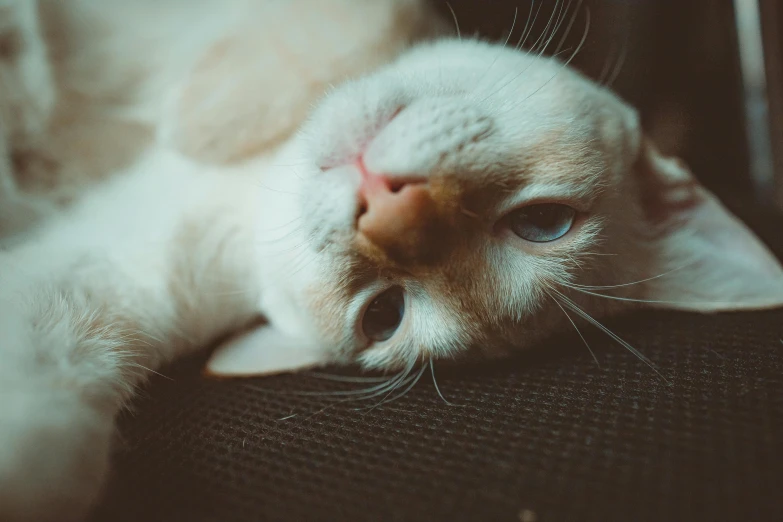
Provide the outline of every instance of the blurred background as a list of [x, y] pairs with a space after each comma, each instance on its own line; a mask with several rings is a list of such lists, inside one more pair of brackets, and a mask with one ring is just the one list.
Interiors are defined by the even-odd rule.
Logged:
[[542, 33], [552, 30], [558, 17], [563, 21], [546, 54], [553, 54], [564, 37], [558, 57], [567, 61], [584, 36], [584, 43], [570, 64], [590, 77], [608, 85], [640, 111], [645, 130], [665, 152], [683, 157], [700, 180], [731, 206], [761, 205], [783, 207], [783, 191], [780, 119], [776, 117], [781, 112], [781, 42], [777, 31], [783, 10], [778, 0], [513, 0], [452, 0], [448, 3], [434, 0], [436, 7], [449, 17], [455, 16], [462, 34], [505, 40], [514, 25], [509, 44], [517, 44], [527, 24], [526, 49], [535, 45]]

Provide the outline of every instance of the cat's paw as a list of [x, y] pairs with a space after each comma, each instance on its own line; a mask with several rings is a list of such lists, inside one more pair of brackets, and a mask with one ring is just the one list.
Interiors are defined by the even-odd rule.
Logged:
[[111, 434], [111, 420], [83, 403], [69, 389], [60, 391], [10, 387], [7, 381], [2, 383], [0, 397], [0, 511], [0, 520], [7, 522], [79, 522], [85, 519], [98, 496], [108, 470], [109, 446]]

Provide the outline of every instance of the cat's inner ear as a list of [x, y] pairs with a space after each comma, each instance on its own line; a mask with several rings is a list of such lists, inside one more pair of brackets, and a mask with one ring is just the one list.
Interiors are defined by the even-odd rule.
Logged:
[[224, 377], [259, 376], [290, 372], [325, 365], [332, 362], [327, 351], [315, 344], [289, 336], [268, 323], [254, 328], [226, 341], [214, 351], [206, 366], [205, 373], [210, 376]]
[[783, 304], [783, 269], [777, 259], [751, 231], [725, 208], [713, 194], [700, 185], [680, 160], [662, 156], [651, 142], [645, 140], [642, 144], [640, 156], [635, 171], [638, 178], [639, 197], [651, 252], [656, 261], [653, 265], [655, 273], [644, 274], [652, 279], [643, 283], [644, 299], [658, 302], [660, 307], [710, 312], [775, 307]]

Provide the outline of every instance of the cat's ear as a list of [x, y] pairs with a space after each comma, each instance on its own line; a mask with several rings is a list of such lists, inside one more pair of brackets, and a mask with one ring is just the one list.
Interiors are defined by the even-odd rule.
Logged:
[[205, 373], [214, 377], [243, 377], [258, 376], [290, 372], [325, 365], [332, 362], [327, 352], [320, 347], [302, 340], [292, 338], [269, 324], [263, 324], [227, 341], [217, 348], [207, 363]]
[[639, 176], [639, 196], [647, 230], [650, 234], [647, 239], [654, 259], [654, 272], [646, 275], [652, 279], [644, 283], [645, 299], [658, 302], [661, 307], [708, 312], [776, 307], [783, 304], [783, 270], [777, 259], [751, 231], [722, 205], [717, 198], [697, 182], [688, 169], [679, 159], [663, 157], [651, 142], [644, 140], [635, 173]]

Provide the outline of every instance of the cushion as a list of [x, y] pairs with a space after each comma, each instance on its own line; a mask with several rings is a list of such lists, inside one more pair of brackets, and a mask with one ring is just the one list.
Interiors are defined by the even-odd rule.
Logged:
[[377, 384], [340, 382], [309, 374], [231, 381], [209, 380], [200, 376], [200, 360], [185, 361], [156, 379], [121, 422], [122, 439], [116, 460], [116, 475], [95, 521], [407, 520], [783, 520], [783, 320], [783, 310], [713, 315], [649, 312], [617, 318], [605, 324], [652, 360], [655, 370], [599, 332], [581, 328], [597, 359], [596, 363], [578, 336], [566, 332], [528, 353], [499, 363], [435, 368], [441, 399], [427, 368], [418, 384], [398, 400], [380, 405], [383, 395], [367, 400], [346, 401], [331, 391], [364, 389]]

